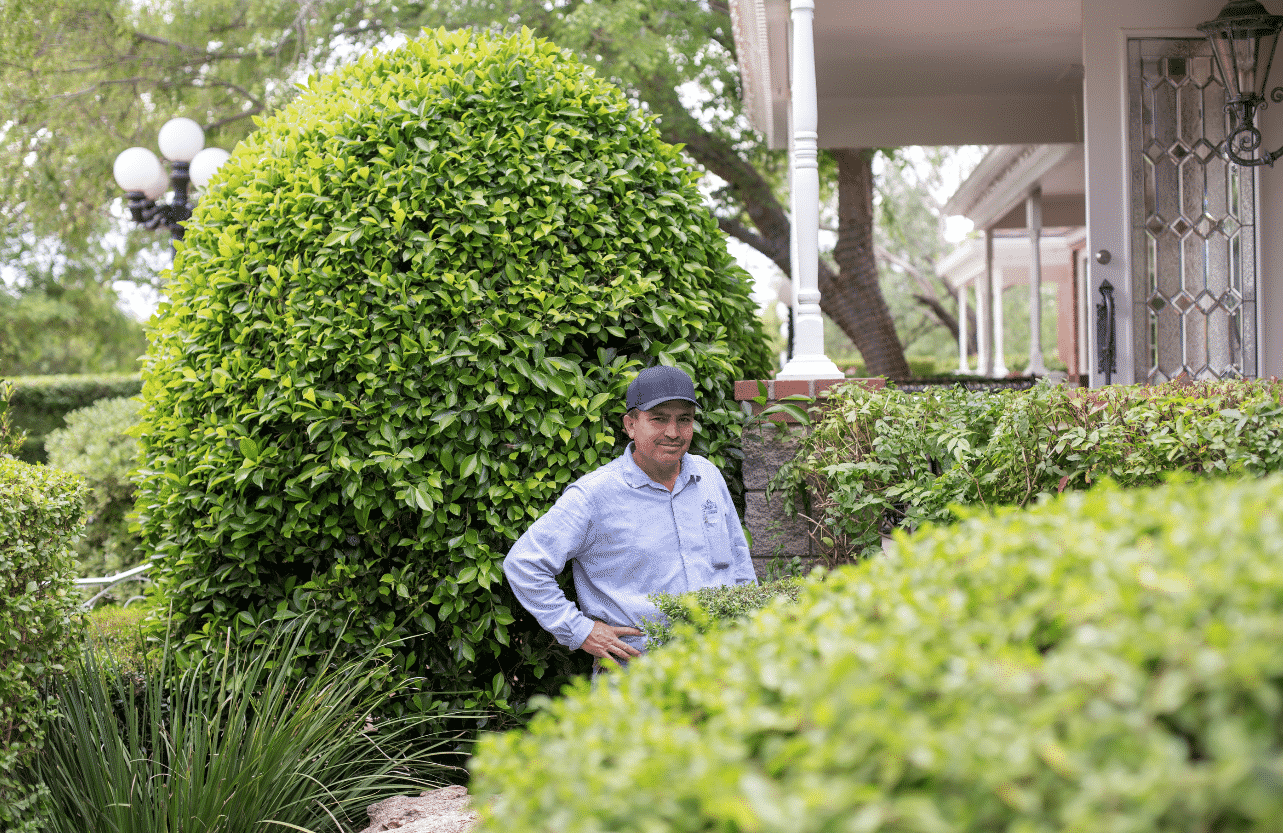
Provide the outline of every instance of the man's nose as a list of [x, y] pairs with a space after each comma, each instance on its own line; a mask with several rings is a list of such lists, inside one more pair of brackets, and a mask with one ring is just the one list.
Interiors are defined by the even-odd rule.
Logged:
[[674, 438], [679, 437], [680, 433], [676, 421], [671, 421], [665, 424], [665, 436]]

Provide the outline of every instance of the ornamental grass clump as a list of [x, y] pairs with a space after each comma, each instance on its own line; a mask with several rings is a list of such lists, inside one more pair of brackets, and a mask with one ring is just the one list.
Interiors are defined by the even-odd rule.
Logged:
[[200, 659], [179, 672], [169, 652], [142, 669], [92, 647], [44, 692], [57, 709], [44, 726], [46, 743], [26, 774], [34, 782], [47, 785], [51, 808], [42, 823], [49, 833], [112, 831], [119, 833], [176, 833], [180, 831], [353, 830], [367, 825], [366, 806], [397, 794], [413, 794], [457, 780], [443, 723], [424, 716], [379, 720], [374, 714], [386, 698], [406, 688], [403, 678], [383, 687], [392, 670], [378, 655], [342, 663], [331, 650], [315, 675], [300, 681], [291, 673], [293, 664], [305, 654], [305, 618], [280, 628], [263, 629], [261, 648], [252, 651], [236, 648]]
[[636, 661], [606, 684], [581, 683], [532, 721], [529, 731], [484, 736], [470, 765], [484, 831], [631, 831], [797, 833], [828, 831], [1093, 831], [1258, 833], [1277, 829], [1283, 810], [1283, 569], [1278, 553], [1283, 531], [1283, 474], [1256, 480], [1202, 480], [1127, 491], [1114, 486], [1069, 493], [1027, 509], [982, 513], [898, 540], [892, 553], [806, 580], [797, 602], [770, 605], [743, 624], [675, 642]]
[[393, 664], [458, 703], [519, 711], [532, 692], [554, 693], [577, 665], [520, 609], [503, 582], [499, 564], [510, 545], [571, 481], [622, 451], [622, 395], [634, 371], [648, 364], [680, 365], [696, 380], [702, 408], [692, 449], [730, 470], [741, 418], [732, 397], [734, 380], [766, 373], [770, 362], [748, 286], [696, 187], [697, 174], [625, 95], [557, 48], [524, 32], [509, 36], [437, 31], [318, 79], [237, 148], [203, 197], [178, 252], [145, 359], [138, 508], [143, 546], [156, 557], [156, 579], [173, 605], [172, 630], [184, 654], [217, 649], [228, 627], [242, 646], [255, 626], [316, 611], [314, 649], [338, 643], [356, 655], [403, 629], [430, 635], [393, 647]]

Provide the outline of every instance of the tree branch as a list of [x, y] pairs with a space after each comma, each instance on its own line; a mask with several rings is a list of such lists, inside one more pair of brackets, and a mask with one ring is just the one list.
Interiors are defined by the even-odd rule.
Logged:
[[211, 51], [194, 47], [175, 41], [139, 32], [133, 34], [135, 40], [147, 42], [201, 57], [201, 62], [232, 60], [257, 59], [279, 56], [289, 41], [297, 37], [297, 29], [293, 25], [276, 44], [260, 50], [248, 52]]
[[787, 247], [781, 252], [778, 245], [751, 230], [737, 219], [718, 217], [718, 225], [724, 232], [746, 244], [778, 264], [781, 259], [787, 262], [789, 255]]

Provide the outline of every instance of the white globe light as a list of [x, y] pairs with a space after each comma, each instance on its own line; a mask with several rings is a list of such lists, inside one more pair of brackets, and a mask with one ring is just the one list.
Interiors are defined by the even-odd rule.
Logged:
[[215, 147], [210, 147], [201, 151], [192, 159], [189, 169], [189, 176], [193, 184], [200, 188], [204, 188], [217, 170], [230, 156], [229, 152], [223, 149]]
[[144, 147], [132, 147], [120, 153], [115, 160], [113, 167], [114, 178], [122, 189], [128, 192], [140, 192], [145, 190], [165, 174], [159, 160], [153, 152]]
[[143, 189], [144, 196], [150, 200], [155, 201], [165, 194], [169, 187], [170, 182], [169, 177], [162, 169], [156, 180], [149, 186]]
[[161, 152], [167, 159], [177, 162], [190, 162], [204, 146], [204, 133], [200, 125], [190, 118], [180, 117], [169, 120], [161, 129], [158, 136], [158, 142]]

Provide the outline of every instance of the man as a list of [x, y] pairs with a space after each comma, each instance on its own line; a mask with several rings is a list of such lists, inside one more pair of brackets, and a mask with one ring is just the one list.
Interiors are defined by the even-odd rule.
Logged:
[[[520, 603], [562, 644], [594, 656], [594, 676], [611, 660], [623, 663], [645, 651], [641, 622], [660, 615], [646, 595], [656, 593], [682, 593], [706, 587], [756, 582], [748, 546], [722, 475], [707, 459], [689, 453], [697, 404], [692, 379], [680, 369], [660, 366], [642, 370], [627, 389], [623, 427], [631, 442], [623, 455], [571, 484], [552, 508], [518, 540], [505, 559], [503, 569]], [[569, 601], [555, 580], [570, 560], [580, 608]]]

